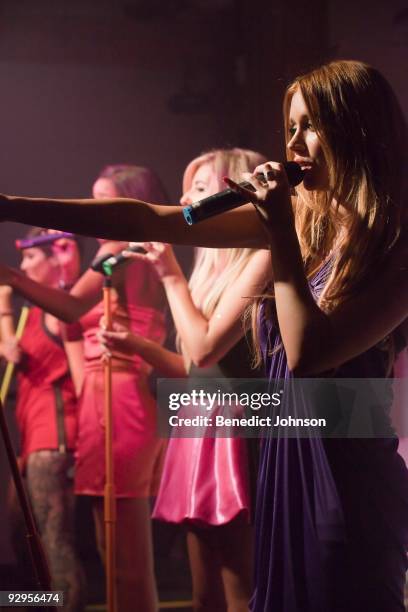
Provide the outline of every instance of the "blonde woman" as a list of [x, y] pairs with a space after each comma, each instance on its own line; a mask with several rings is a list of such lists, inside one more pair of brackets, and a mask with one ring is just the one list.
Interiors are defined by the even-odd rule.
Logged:
[[[170, 440], [160, 487], [153, 516], [161, 520], [186, 524], [189, 556], [193, 583], [194, 611], [230, 610], [236, 612], [247, 610], [251, 589], [252, 567], [252, 542], [250, 480], [255, 474], [249, 474], [249, 463], [252, 459], [252, 450], [245, 440], [236, 437], [224, 438], [205, 437], [202, 430], [193, 437], [175, 437]], [[148, 254], [133, 256], [153, 263], [165, 290], [177, 332], [181, 354], [170, 354], [161, 347], [124, 331], [102, 332], [102, 339], [107, 348], [138, 353], [166, 375], [187, 376], [194, 378], [251, 377], [249, 349], [243, 334], [242, 317], [250, 296], [261, 291], [270, 273], [269, 252], [247, 248], [213, 249], [202, 248], [197, 250], [194, 268], [189, 283], [185, 278], [169, 244], [142, 243]], [[246, 171], [254, 168], [262, 159], [259, 154], [241, 149], [212, 151], [197, 158], [188, 165], [184, 175], [182, 204], [187, 204], [218, 192], [223, 188], [223, 175], [239, 177]], [[184, 429], [185, 436], [194, 434]]]
[[[285, 171], [276, 161], [260, 166], [249, 179], [257, 191], [240, 191], [258, 210], [247, 205], [188, 229], [175, 207], [167, 209], [144, 203], [111, 201], [105, 210], [99, 201], [94, 209], [88, 202], [4, 198], [4, 218], [30, 222], [35, 215], [53, 226], [57, 210], [61, 227], [118, 237], [215, 246], [267, 246], [271, 249], [273, 274], [270, 294], [256, 309], [259, 332], [255, 341], [271, 378], [321, 375], [360, 378], [390, 376], [397, 346], [407, 345], [408, 287], [408, 212], [406, 188], [407, 134], [405, 119], [390, 85], [377, 70], [359, 61], [334, 61], [294, 80], [285, 97], [285, 116], [288, 156], [298, 162], [306, 172], [302, 187], [291, 202]], [[397, 452], [397, 437], [383, 437], [390, 423], [384, 409], [380, 436], [372, 439], [287, 439], [282, 435], [263, 444], [257, 498], [255, 592], [250, 608], [255, 612], [334, 612], [372, 610], [379, 612], [402, 612], [408, 533], [408, 472]], [[122, 222], [108, 227], [120, 209]], [[97, 226], [91, 222], [96, 210], [100, 215]], [[264, 174], [264, 181], [256, 180], [256, 173]], [[75, 212], [75, 222], [68, 219]]]

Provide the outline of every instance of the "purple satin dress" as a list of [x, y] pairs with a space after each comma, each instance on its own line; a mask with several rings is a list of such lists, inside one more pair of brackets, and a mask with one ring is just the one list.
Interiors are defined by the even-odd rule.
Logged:
[[[406, 549], [408, 530], [408, 472], [397, 450], [398, 438], [347, 439], [295, 438], [275, 436], [262, 439], [256, 513], [255, 589], [250, 609], [257, 612], [404, 612], [403, 589], [406, 566]], [[261, 311], [261, 341], [269, 379], [287, 379], [291, 376], [274, 317], [266, 318], [264, 307]], [[375, 347], [340, 367], [336, 372], [335, 377], [361, 378], [385, 376], [384, 352]], [[317, 298], [326, 281], [331, 267], [326, 263], [311, 281], [311, 291]]]

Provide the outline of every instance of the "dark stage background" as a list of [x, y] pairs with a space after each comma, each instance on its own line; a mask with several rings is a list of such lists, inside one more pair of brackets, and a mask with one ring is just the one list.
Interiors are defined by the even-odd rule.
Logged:
[[[38, 196], [87, 196], [99, 169], [107, 163], [131, 163], [150, 166], [158, 173], [175, 203], [180, 196], [182, 171], [189, 160], [210, 147], [235, 145], [259, 149], [273, 159], [283, 159], [281, 105], [284, 86], [298, 73], [331, 58], [364, 59], [379, 68], [390, 81], [408, 113], [408, 6], [406, 0], [314, 0], [304, 1], [267, 0], [121, 0], [0, 0], [0, 192]], [[8, 470], [0, 448], [0, 564], [13, 563], [7, 519], [4, 512]], [[18, 258], [13, 246], [15, 238], [24, 234], [25, 228], [7, 222], [0, 227], [0, 259], [14, 265]], [[180, 253], [187, 267], [192, 252], [185, 248]], [[96, 245], [88, 240], [88, 254]], [[12, 422], [12, 405], [7, 410]]]

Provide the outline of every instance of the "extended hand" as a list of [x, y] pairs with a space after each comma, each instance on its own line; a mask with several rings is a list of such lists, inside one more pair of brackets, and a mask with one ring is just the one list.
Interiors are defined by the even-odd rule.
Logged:
[[178, 263], [171, 245], [166, 243], [154, 242], [131, 242], [128, 246], [138, 246], [142, 247], [146, 250], [146, 254], [135, 253], [128, 250], [123, 252], [128, 258], [139, 259], [150, 262], [152, 264], [160, 279], [163, 280], [167, 277], [174, 276], [179, 276], [183, 274]]
[[11, 338], [7, 340], [4, 340], [1, 344], [1, 353], [5, 360], [12, 363], [17, 364], [21, 362], [22, 356], [22, 351], [16, 338]]

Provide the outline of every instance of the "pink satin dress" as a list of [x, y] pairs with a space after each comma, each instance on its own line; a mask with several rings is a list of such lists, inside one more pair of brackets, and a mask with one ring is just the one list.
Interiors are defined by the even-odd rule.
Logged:
[[[190, 523], [202, 527], [221, 526], [239, 517], [249, 523], [253, 510], [253, 496], [256, 474], [256, 450], [257, 440], [248, 440], [236, 437], [224, 438], [205, 437], [205, 431], [202, 436], [193, 438], [172, 437], [168, 443], [161, 482], [153, 513], [153, 518], [174, 523]], [[206, 368], [191, 367], [190, 379], [208, 378], [237, 377], [249, 378], [254, 376], [254, 372], [249, 368], [247, 346], [245, 340], [238, 343], [217, 365]], [[213, 416], [218, 409], [216, 406], [208, 416]]]
[[[131, 356], [114, 352], [112, 360], [113, 373], [112, 385], [113, 442], [115, 494], [120, 498], [146, 498], [156, 494], [160, 478], [165, 441], [156, 435], [156, 403], [149, 388], [148, 377], [152, 368], [138, 356]], [[105, 482], [105, 431], [103, 367], [101, 361], [102, 350], [96, 335], [103, 312], [103, 304], [99, 303], [80, 320], [83, 331], [85, 359], [85, 378], [80, 400], [79, 429], [76, 458], [75, 493], [88, 495], [103, 495]], [[165, 335], [165, 325], [163, 313], [153, 308], [136, 305], [141, 291], [150, 288], [147, 282], [141, 282], [141, 274], [149, 275], [149, 284], [159, 283], [149, 265], [142, 262], [135, 262], [127, 267], [125, 285], [127, 300], [126, 304], [120, 303], [117, 294], [113, 291], [112, 307], [114, 320], [126, 325], [132, 332], [159, 343], [163, 342]], [[143, 300], [146, 304], [146, 293]]]

